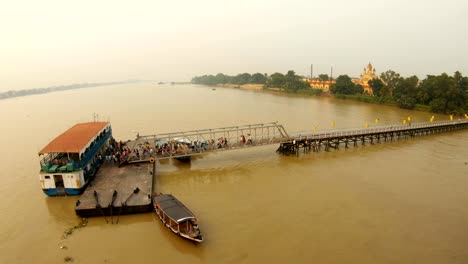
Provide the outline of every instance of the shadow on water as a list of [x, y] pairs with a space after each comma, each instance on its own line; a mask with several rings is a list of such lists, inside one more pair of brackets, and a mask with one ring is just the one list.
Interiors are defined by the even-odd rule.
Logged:
[[[69, 225], [74, 224], [82, 218], [76, 215], [75, 210], [75, 206], [77, 199], [78, 201], [79, 196], [65, 196], [63, 197], [46, 197], [44, 201], [49, 212], [49, 216], [54, 218], [57, 222], [61, 222]], [[116, 226], [123, 225], [130, 225], [135, 223], [152, 222], [152, 214], [151, 212], [140, 214], [118, 215], [118, 211], [112, 216], [113, 222]], [[111, 217], [107, 215], [105, 220], [102, 216], [97, 216], [88, 218], [91, 225], [106, 225], [106, 218], [110, 225], [111, 223]], [[118, 224], [116, 223], [118, 218]]]
[[[233, 165], [222, 167], [218, 167], [206, 169], [193, 169], [187, 168], [160, 174], [157, 181], [160, 190], [167, 192], [176, 191], [169, 189], [172, 185], [179, 186], [183, 185], [190, 186], [194, 183], [210, 184], [217, 183], [230, 183], [248, 181], [251, 177], [252, 171], [249, 164], [245, 164], [243, 165]], [[257, 162], [250, 165], [258, 166]]]
[[45, 197], [44, 202], [49, 212], [49, 216], [53, 217], [59, 222], [64, 221], [68, 222], [75, 221], [81, 217], [76, 216], [74, 209], [78, 196], [64, 196], [62, 197]]

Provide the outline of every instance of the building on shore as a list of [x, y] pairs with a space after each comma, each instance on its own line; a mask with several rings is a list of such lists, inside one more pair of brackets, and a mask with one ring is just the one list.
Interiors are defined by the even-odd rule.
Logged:
[[336, 81], [334, 80], [323, 81], [319, 79], [309, 79], [308, 81], [312, 89], [320, 89], [325, 93], [329, 93], [330, 86], [336, 83]]
[[[360, 84], [363, 88], [365, 93], [370, 95], [374, 95], [372, 89], [369, 85], [368, 83], [370, 80], [378, 78], [375, 68], [374, 69], [370, 61], [366, 68], [364, 68], [363, 72], [360, 76], [360, 78], [352, 78], [353, 83], [358, 84]], [[317, 78], [313, 78], [308, 80], [309, 83], [312, 89], [320, 89], [325, 93], [329, 93], [330, 91], [330, 86], [336, 83], [336, 80], [334, 79], [323, 81]]]

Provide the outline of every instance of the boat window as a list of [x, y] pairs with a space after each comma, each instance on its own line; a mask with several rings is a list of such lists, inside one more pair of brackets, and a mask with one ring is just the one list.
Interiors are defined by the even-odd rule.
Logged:
[[50, 179], [50, 177], [51, 176], [47, 175], [46, 174], [45, 179]]

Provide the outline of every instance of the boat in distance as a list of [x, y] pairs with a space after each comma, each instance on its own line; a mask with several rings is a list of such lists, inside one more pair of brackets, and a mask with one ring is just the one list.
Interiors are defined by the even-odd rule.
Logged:
[[158, 215], [162, 223], [167, 227], [173, 232], [186, 239], [197, 242], [202, 242], [204, 238], [198, 226], [198, 220], [190, 210], [176, 198], [172, 194], [168, 194], [156, 193], [153, 197], [153, 203], [156, 214]]

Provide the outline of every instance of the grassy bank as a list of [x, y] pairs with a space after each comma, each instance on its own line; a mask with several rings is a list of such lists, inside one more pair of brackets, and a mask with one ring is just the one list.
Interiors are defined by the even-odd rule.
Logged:
[[[307, 96], [330, 96], [330, 93], [324, 93], [319, 89], [310, 89], [290, 90], [278, 88], [267, 87], [263, 87], [263, 85], [255, 84], [235, 85], [237, 84], [218, 84], [217, 87], [236, 88], [254, 90], [259, 90], [263, 89], [267, 91], [286, 93], [291, 94], [295, 94]], [[336, 94], [332, 96], [338, 99], [347, 100], [351, 100], [368, 103], [376, 104], [380, 104], [392, 106], [399, 107], [399, 103], [392, 98], [388, 97], [378, 97], [360, 94], [350, 95]], [[416, 104], [412, 110], [431, 112], [429, 106], [427, 105]]]
[[[347, 100], [351, 100], [368, 103], [376, 104], [380, 104], [392, 106], [399, 107], [399, 102], [398, 102], [392, 98], [386, 97], [378, 97], [358, 94], [352, 95], [335, 94], [334, 97], [338, 99]], [[323, 96], [325, 95], [322, 90], [314, 89], [311, 90], [307, 89], [294, 91], [281, 89], [274, 89], [280, 92], [298, 94], [310, 96]], [[416, 104], [413, 110], [423, 111], [430, 112], [430, 106], [426, 105]], [[265, 88], [266, 90], [270, 90], [269, 88]], [[328, 96], [331, 94], [326, 94]]]
[[367, 103], [382, 104], [396, 106], [398, 106], [398, 102], [391, 98], [387, 97], [377, 97], [366, 95], [357, 94], [351, 95], [337, 94], [336, 93], [335, 98], [340, 99], [349, 99], [353, 100]]
[[[349, 95], [337, 94], [336, 93], [335, 98], [340, 99], [349, 99], [353, 100], [367, 103], [380, 104], [389, 105], [399, 107], [399, 102], [398, 102], [392, 98], [388, 97], [377, 97], [373, 96], [356, 94], [354, 95]], [[417, 103], [413, 109], [414, 110], [425, 111], [430, 112], [430, 106], [426, 105], [418, 104]]]
[[322, 90], [314, 89], [315, 90], [305, 89], [293, 90], [289, 90], [278, 88], [269, 87], [267, 88], [263, 88], [266, 90], [280, 92], [291, 94], [298, 94], [312, 96], [321, 96], [322, 94]]

